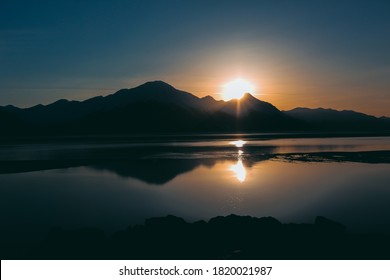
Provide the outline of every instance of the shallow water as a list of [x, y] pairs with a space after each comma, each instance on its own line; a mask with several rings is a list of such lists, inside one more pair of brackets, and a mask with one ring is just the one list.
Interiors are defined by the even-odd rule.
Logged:
[[[81, 227], [98, 227], [110, 232], [126, 228], [130, 224], [142, 223], [145, 218], [173, 214], [192, 221], [231, 214], [258, 216], [272, 216], [283, 222], [312, 223], [318, 214], [343, 223], [350, 232], [390, 232], [390, 187], [390, 165], [387, 158], [377, 160], [378, 154], [368, 154], [369, 160], [357, 160], [361, 152], [381, 151], [380, 155], [390, 151], [390, 137], [362, 138], [272, 139], [266, 140], [241, 138], [241, 143], [235, 138], [212, 141], [181, 141], [109, 144], [58, 144], [4, 145], [0, 147], [0, 208], [1, 238], [18, 240], [44, 238], [50, 227], [59, 226], [71, 229]], [[316, 161], [306, 155], [316, 152]], [[345, 156], [336, 152], [352, 152]], [[287, 153], [294, 153], [288, 157], [283, 156]]]

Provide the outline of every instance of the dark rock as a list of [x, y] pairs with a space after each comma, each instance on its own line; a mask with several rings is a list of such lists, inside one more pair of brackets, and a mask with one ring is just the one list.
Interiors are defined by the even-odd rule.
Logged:
[[314, 224], [283, 224], [271, 217], [256, 218], [248, 216], [231, 215], [224, 217], [220, 216], [213, 218], [208, 222], [200, 221], [188, 224], [184, 219], [170, 215], [165, 217], [147, 219], [144, 225], [136, 225], [115, 233], [108, 237], [100, 230], [94, 229], [65, 230], [61, 228], [53, 228], [47, 237], [37, 248], [15, 254], [7, 253], [2, 254], [2, 258], [25, 259], [388, 259], [390, 255], [390, 236], [377, 234], [363, 235], [345, 233], [345, 227], [339, 223], [323, 217], [317, 217]]

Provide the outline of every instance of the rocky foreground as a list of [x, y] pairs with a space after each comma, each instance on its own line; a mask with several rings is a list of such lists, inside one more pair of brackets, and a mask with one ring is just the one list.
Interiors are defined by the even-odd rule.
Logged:
[[248, 216], [229, 215], [225, 217], [214, 217], [207, 222], [201, 221], [189, 223], [181, 218], [173, 216], [147, 219], [143, 225], [130, 226], [127, 230], [117, 232], [110, 236], [97, 229], [82, 229], [71, 231], [59, 228], [53, 228], [44, 241], [33, 248], [17, 254], [5, 255], [2, 259], [12, 258], [31, 259], [390, 259], [390, 235], [372, 234], [355, 234], [347, 233], [343, 225], [323, 217], [317, 217], [314, 224], [283, 224], [274, 218], [270, 217], [257, 218]]

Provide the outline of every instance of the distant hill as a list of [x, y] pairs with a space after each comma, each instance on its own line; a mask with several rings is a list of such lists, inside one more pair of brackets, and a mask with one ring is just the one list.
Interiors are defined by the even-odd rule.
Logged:
[[385, 122], [390, 123], [390, 118], [388, 117], [383, 116], [379, 118], [381, 120]]
[[6, 110], [3, 109], [5, 108], [0, 107], [0, 130], [4, 133], [9, 133], [16, 134], [27, 129], [28, 127], [28, 123], [19, 118], [16, 114], [11, 113]]
[[162, 81], [152, 81], [131, 89], [122, 89], [113, 94], [105, 96], [99, 96], [83, 101], [70, 101], [62, 99], [48, 105], [38, 105], [23, 109], [12, 106], [0, 107], [0, 127], [5, 127], [9, 133], [24, 133], [30, 135], [70, 135], [103, 134], [160, 133], [222, 132], [246, 132], [332, 130], [358, 131], [365, 130], [374, 131], [390, 130], [390, 121], [386, 118], [378, 118], [351, 111], [337, 111], [329, 109], [317, 109], [297, 108], [293, 110], [282, 112], [271, 104], [257, 99], [248, 93], [240, 100], [218, 101], [209, 96], [201, 98], [184, 91], [179, 90]]
[[295, 109], [283, 112], [289, 116], [300, 120], [310, 124], [312, 128], [331, 131], [347, 130], [348, 131], [374, 131], [389, 130], [389, 118], [384, 117], [380, 118], [349, 110], [338, 111], [333, 109], [329, 109], [319, 108], [315, 109], [303, 108], [295, 108]]

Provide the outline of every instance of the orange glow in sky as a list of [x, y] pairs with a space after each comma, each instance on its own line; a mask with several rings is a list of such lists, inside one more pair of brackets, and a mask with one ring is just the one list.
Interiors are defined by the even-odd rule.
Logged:
[[252, 84], [244, 79], [240, 78], [237, 78], [223, 85], [223, 89], [222, 96], [225, 101], [227, 101], [233, 99], [239, 99], [243, 97], [245, 93], [249, 93], [254, 94], [255, 88]]

